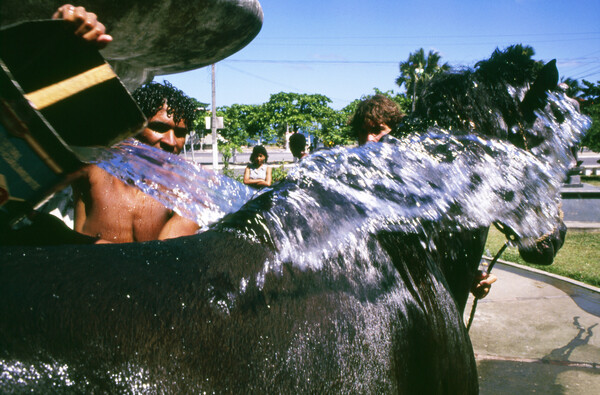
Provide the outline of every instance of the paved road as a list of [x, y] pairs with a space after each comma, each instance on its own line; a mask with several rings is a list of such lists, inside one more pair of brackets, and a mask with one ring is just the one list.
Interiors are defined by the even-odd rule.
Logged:
[[[286, 169], [294, 165], [294, 159], [291, 152], [280, 149], [268, 151], [269, 157], [269, 164], [278, 166], [282, 163]], [[201, 164], [204, 168], [212, 169], [212, 151], [208, 150], [204, 150], [202, 151], [188, 152], [183, 154], [186, 159]], [[249, 162], [251, 150], [245, 149], [244, 152], [237, 153], [235, 163], [230, 164], [230, 167], [236, 176], [243, 175], [245, 168]], [[219, 153], [219, 167], [222, 168], [222, 157]]]
[[[195, 151], [194, 153], [188, 152], [184, 155], [188, 160], [192, 160], [203, 165], [212, 165], [213, 158], [212, 157], [212, 151], [205, 150], [203, 151]], [[281, 150], [268, 150], [269, 158], [269, 163], [293, 162], [293, 157], [291, 152], [280, 149]], [[244, 166], [248, 163], [251, 152], [245, 149], [244, 152], [238, 153], [236, 156], [235, 164]], [[219, 153], [219, 163], [222, 164], [222, 155]]]
[[[493, 271], [499, 280], [493, 286], [489, 296], [479, 302], [470, 334], [477, 360], [481, 394], [510, 395], [530, 393], [547, 394], [600, 394], [600, 290], [577, 282], [512, 264], [498, 264]], [[464, 314], [467, 321], [470, 310], [470, 302]]]

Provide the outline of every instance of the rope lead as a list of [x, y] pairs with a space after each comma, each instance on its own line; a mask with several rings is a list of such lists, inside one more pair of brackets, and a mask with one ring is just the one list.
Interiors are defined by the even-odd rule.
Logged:
[[[515, 241], [519, 238], [511, 229], [503, 224], [496, 222], [494, 222], [495, 227], [503, 233], [504, 233], [508, 240], [506, 242], [500, 249], [494, 257], [486, 270], [486, 274], [489, 275], [492, 269], [502, 254], [511, 242]], [[479, 298], [474, 298], [468, 322], [466, 329], [469, 330], [473, 321], [477, 305]]]

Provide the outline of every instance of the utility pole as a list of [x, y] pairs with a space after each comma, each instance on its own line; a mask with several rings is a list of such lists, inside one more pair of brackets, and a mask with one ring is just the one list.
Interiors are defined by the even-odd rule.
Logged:
[[211, 69], [212, 98], [212, 108], [211, 121], [212, 143], [213, 165], [213, 170], [216, 171], [218, 170], [218, 163], [217, 130], [217, 125], [216, 102], [216, 96], [215, 73], [215, 64], [212, 64]]

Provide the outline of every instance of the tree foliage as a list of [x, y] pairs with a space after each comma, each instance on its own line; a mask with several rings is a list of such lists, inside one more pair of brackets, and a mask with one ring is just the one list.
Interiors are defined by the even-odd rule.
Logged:
[[[304, 94], [289, 92], [280, 92], [271, 96], [268, 102], [258, 105], [248, 105], [236, 104], [219, 108], [218, 116], [224, 116], [224, 129], [220, 131], [221, 136], [228, 142], [222, 146], [228, 158], [235, 154], [233, 150], [245, 144], [248, 139], [257, 139], [261, 137], [267, 140], [278, 138], [282, 141], [286, 131], [293, 132], [300, 132], [314, 136], [327, 146], [346, 145], [355, 143], [348, 122], [360, 101], [368, 96], [360, 97], [339, 111], [330, 107], [331, 100], [326, 96], [318, 94]], [[375, 88], [374, 92], [384, 94], [399, 104], [400, 108], [406, 112], [411, 102], [404, 94], [395, 93], [391, 91], [383, 92]]]
[[[282, 139], [286, 131], [295, 132], [301, 132], [312, 135], [321, 141], [327, 146], [346, 145], [354, 143], [354, 138], [348, 123], [359, 102], [368, 97], [367, 95], [355, 100], [341, 110], [334, 110], [328, 105], [332, 102], [327, 96], [316, 94], [304, 94], [288, 92], [280, 92], [271, 96], [268, 102], [258, 105], [247, 105], [235, 104], [231, 106], [220, 107], [218, 115], [224, 117], [224, 129], [219, 133], [228, 142], [223, 145], [224, 154], [229, 158], [234, 154], [233, 150], [245, 144], [248, 139], [256, 139], [260, 137], [269, 140], [275, 137]], [[412, 102], [403, 94], [399, 94], [392, 91], [383, 92], [375, 87], [374, 94], [384, 94], [397, 103], [405, 113]]]
[[205, 129], [205, 121], [204, 119], [206, 115], [206, 109], [209, 104], [201, 102], [194, 98], [191, 98], [192, 102], [196, 105], [196, 109], [195, 118], [191, 130], [195, 131], [199, 131]]
[[592, 121], [592, 124], [582, 141], [582, 145], [596, 152], [600, 152], [600, 81], [597, 81], [595, 84], [585, 80], [582, 80], [581, 94], [579, 97], [583, 100], [581, 104], [581, 112], [591, 117]]
[[353, 143], [353, 138], [348, 124], [348, 120], [352, 113], [346, 106], [343, 110], [337, 111], [330, 109], [330, 113], [321, 121], [321, 129], [315, 132], [315, 136], [322, 141], [323, 141], [326, 146], [347, 145]]
[[564, 78], [560, 81], [567, 85], [565, 94], [570, 97], [576, 99], [580, 104], [580, 109], [583, 114], [587, 115], [591, 118], [592, 122], [591, 126], [582, 140], [581, 145], [599, 153], [600, 151], [600, 81], [594, 83], [584, 80], [580, 81], [572, 78]]
[[[224, 117], [224, 129], [219, 132], [227, 142], [220, 145], [222, 153], [229, 158], [249, 139], [271, 140], [276, 137], [282, 140], [286, 131], [309, 134], [324, 142], [328, 146], [353, 144], [354, 140], [348, 122], [355, 111], [359, 102], [369, 97], [369, 94], [355, 100], [340, 110], [335, 110], [330, 107], [331, 100], [326, 96], [318, 94], [305, 94], [290, 92], [280, 92], [272, 95], [266, 103], [255, 105], [236, 104], [219, 108], [218, 115]], [[452, 69], [447, 63], [440, 64], [441, 56], [436, 51], [430, 51], [426, 54], [422, 48], [409, 55], [407, 61], [400, 63], [400, 75], [396, 80], [397, 85], [406, 88], [407, 93], [384, 92], [374, 87], [374, 94], [382, 94], [396, 102], [404, 113], [410, 113], [413, 102], [413, 92], [416, 87], [417, 97], [425, 85], [434, 75]], [[600, 81], [593, 83], [566, 78], [561, 81], [568, 85], [567, 94], [579, 100], [581, 104], [581, 112], [593, 118], [592, 126], [583, 140], [581, 144], [600, 152]], [[519, 79], [531, 71], [528, 66], [513, 62], [512, 69], [508, 68], [512, 77]], [[515, 54], [524, 53], [531, 57], [534, 53], [532, 47], [517, 45], [510, 48]], [[205, 112], [199, 112], [195, 125], [196, 130], [204, 129]], [[477, 67], [481, 68], [490, 63], [493, 69], [493, 59], [500, 53], [497, 49], [488, 62], [479, 62]], [[542, 64], [534, 61], [533, 67], [541, 68]], [[206, 107], [206, 104], [198, 102], [198, 107]], [[423, 69], [422, 73], [416, 73], [416, 69]], [[502, 63], [508, 61], [503, 58]]]
[[581, 90], [582, 88], [578, 80], [570, 78], [561, 78], [561, 82], [567, 85], [567, 88], [565, 92], [568, 96], [575, 99], [580, 98], [580, 96], [582, 92]]
[[264, 104], [264, 115], [266, 116], [271, 129], [277, 137], [283, 137], [286, 131], [295, 132], [302, 131], [313, 134], [319, 130], [322, 122], [331, 116], [333, 111], [329, 106], [331, 100], [326, 96], [318, 94], [303, 94], [288, 92], [281, 92], [276, 94], [271, 95], [269, 101]]
[[426, 57], [423, 47], [418, 50], [409, 54], [407, 61], [399, 63], [400, 75], [396, 80], [396, 84], [400, 87], [404, 86], [407, 92], [406, 96], [410, 97], [414, 100], [415, 96], [419, 96], [421, 90], [425, 83], [436, 74], [451, 69], [448, 63], [440, 64], [441, 57], [438, 52], [430, 50]]
[[247, 138], [254, 138], [269, 131], [269, 126], [264, 113], [263, 105], [252, 105], [234, 104], [231, 106], [218, 108], [224, 118], [224, 128], [221, 132], [221, 136], [229, 142], [240, 146], [246, 143]]

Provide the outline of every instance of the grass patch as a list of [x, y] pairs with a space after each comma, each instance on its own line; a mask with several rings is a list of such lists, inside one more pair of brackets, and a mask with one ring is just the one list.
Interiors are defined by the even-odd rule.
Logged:
[[[593, 286], [600, 287], [600, 233], [579, 232], [575, 231], [568, 231], [566, 238], [565, 243], [558, 253], [553, 264], [549, 266], [537, 265], [527, 263], [519, 256], [518, 249], [514, 247], [510, 247], [505, 250], [500, 259], [528, 266], [583, 282]], [[493, 227], [491, 227], [486, 244], [486, 255], [490, 256], [494, 256], [506, 240], [503, 234]]]
[[600, 187], [600, 176], [581, 176], [581, 182], [584, 183], [599, 187]]

